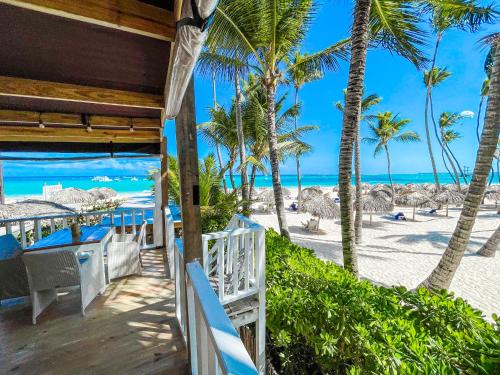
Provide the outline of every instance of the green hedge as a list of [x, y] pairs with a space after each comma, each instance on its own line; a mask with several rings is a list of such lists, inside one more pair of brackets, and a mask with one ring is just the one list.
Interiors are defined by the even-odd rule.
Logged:
[[495, 316], [496, 324], [490, 324], [481, 317], [481, 312], [472, 308], [467, 302], [444, 291], [438, 294], [422, 289], [410, 291], [402, 287], [388, 288], [376, 286], [367, 281], [360, 281], [334, 263], [322, 261], [315, 257], [312, 251], [293, 244], [272, 230], [266, 234], [267, 322], [272, 359], [278, 371], [283, 374], [449, 374], [457, 373], [474, 374], [500, 374], [500, 320]]

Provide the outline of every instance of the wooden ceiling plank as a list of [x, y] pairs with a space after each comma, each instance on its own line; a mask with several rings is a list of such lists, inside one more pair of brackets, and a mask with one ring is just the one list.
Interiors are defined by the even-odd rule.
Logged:
[[47, 127], [43, 128], [31, 127], [18, 127], [0, 126], [0, 139], [5, 142], [13, 141], [22, 142], [58, 142], [103, 143], [109, 142], [122, 143], [161, 143], [159, 130], [143, 130], [135, 132], [131, 132], [128, 130], [117, 130], [95, 129], [89, 132], [84, 129], [74, 128], [53, 128]]
[[32, 80], [28, 79], [12, 77], [0, 76], [0, 96], [29, 98], [71, 102], [89, 103], [93, 104], [134, 108], [145, 108], [162, 110], [163, 106], [163, 97], [160, 95], [156, 95], [136, 92], [116, 90], [54, 82]]
[[[83, 127], [82, 118], [80, 114], [53, 113], [49, 112], [40, 113], [33, 111], [20, 111], [0, 109], [0, 124], [7, 125], [16, 125], [25, 126], [30, 124], [37, 125], [41, 122], [47, 126], [54, 125], [58, 125], [66, 127]], [[135, 129], [157, 129], [161, 128], [161, 119], [148, 118], [126, 117], [112, 116], [90, 115], [89, 118], [91, 127], [125, 128], [130, 130], [131, 127]]]
[[0, 0], [0, 3], [6, 4], [44, 13], [93, 24], [167, 41], [172, 41], [175, 37], [175, 22], [174, 13], [165, 9], [160, 8], [135, 0], [87, 0], [83, 1], [67, 0]]

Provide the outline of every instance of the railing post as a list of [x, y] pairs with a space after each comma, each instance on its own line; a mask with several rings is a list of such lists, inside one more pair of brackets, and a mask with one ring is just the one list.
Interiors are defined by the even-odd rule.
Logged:
[[6, 226], [6, 234], [12, 234], [12, 228], [11, 223], [6, 223], [5, 228]]
[[20, 221], [20, 227], [21, 245], [24, 250], [27, 246], [26, 232], [25, 223], [24, 221]]
[[42, 238], [42, 230], [40, 220], [36, 219], [34, 221], [34, 229], [33, 227], [34, 232], [34, 236], [35, 242], [41, 240]]
[[194, 292], [193, 287], [190, 282], [188, 277], [186, 278], [187, 310], [188, 325], [190, 353], [191, 373], [198, 375], [198, 361], [197, 340], [196, 317], [197, 313], [196, 310]]
[[54, 233], [55, 231], [55, 220], [56, 219], [52, 218], [50, 220], [50, 229], [51, 233]]
[[256, 283], [257, 284], [259, 305], [258, 310], [258, 318], [256, 322], [256, 364], [259, 374], [264, 375], [265, 373], [265, 328], [266, 324], [265, 307], [265, 232], [263, 228], [256, 233], [257, 268]]
[[136, 235], [136, 211], [134, 208], [132, 211], [132, 234]]
[[121, 218], [120, 216], [121, 222], [121, 234], [125, 234], [126, 233], [125, 224], [125, 214], [123, 210], [121, 213]]

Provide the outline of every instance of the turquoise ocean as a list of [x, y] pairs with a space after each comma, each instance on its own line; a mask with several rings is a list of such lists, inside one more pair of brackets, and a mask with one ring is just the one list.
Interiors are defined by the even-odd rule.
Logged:
[[[5, 176], [4, 180], [6, 196], [12, 198], [30, 195], [41, 195], [43, 184], [51, 185], [61, 183], [64, 188], [73, 187], [87, 190], [96, 187], [108, 187], [113, 189], [120, 193], [136, 193], [151, 189], [152, 182], [147, 179], [147, 175], [140, 175], [136, 176], [108, 176], [112, 181], [104, 182], [92, 181], [94, 176], [31, 176], [27, 177], [9, 176]], [[338, 182], [338, 175], [304, 175], [302, 178], [302, 183], [304, 187], [317, 185], [324, 186], [335, 186]], [[430, 173], [419, 173], [417, 174], [396, 174], [392, 175], [394, 183], [402, 184], [413, 183], [433, 183], [433, 175]], [[389, 183], [387, 175], [382, 174], [380, 175], [362, 175], [362, 181], [370, 184], [385, 183]], [[281, 175], [282, 185], [286, 187], [297, 187], [297, 179], [296, 175]], [[272, 180], [271, 176], [257, 176], [256, 181], [256, 187], [272, 187]], [[447, 174], [442, 173], [439, 180], [443, 183], [452, 183], [451, 177]], [[237, 184], [240, 180], [236, 178]]]

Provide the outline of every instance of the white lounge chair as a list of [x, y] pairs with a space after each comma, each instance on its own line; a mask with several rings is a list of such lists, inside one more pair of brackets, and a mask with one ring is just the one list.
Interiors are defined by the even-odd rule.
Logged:
[[310, 218], [306, 223], [302, 223], [302, 226], [303, 224], [305, 230], [310, 232], [315, 233], [319, 231], [319, 220], [317, 220], [313, 218]]
[[71, 250], [52, 249], [50, 250], [43, 250], [23, 253], [23, 260], [26, 266], [33, 310], [32, 315], [32, 322], [36, 325], [36, 319], [53, 301], [57, 300], [57, 289], [74, 286], [79, 286], [81, 295], [81, 309], [82, 317], [85, 313], [85, 309], [102, 290], [95, 275], [99, 270], [99, 263], [96, 258], [99, 254], [88, 252], [79, 255], [75, 252]]
[[7, 234], [0, 237], [0, 301], [8, 299], [27, 296], [30, 294], [29, 289], [27, 276], [25, 267], [21, 257], [22, 253], [22, 247], [12, 234]]
[[112, 237], [112, 241], [108, 244], [107, 251], [107, 260], [108, 278], [109, 280], [134, 274], [141, 274], [141, 257], [140, 250], [145, 234], [147, 222], [144, 220], [138, 235], [132, 234], [114, 234]]

